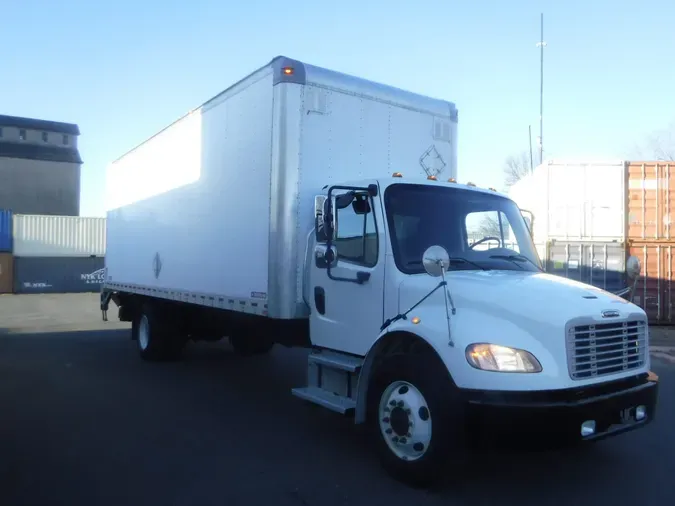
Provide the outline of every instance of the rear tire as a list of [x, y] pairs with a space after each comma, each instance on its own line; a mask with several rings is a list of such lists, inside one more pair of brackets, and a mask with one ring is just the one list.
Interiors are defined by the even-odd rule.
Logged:
[[243, 356], [250, 356], [266, 354], [272, 349], [275, 343], [272, 340], [264, 338], [256, 338], [239, 335], [234, 335], [229, 338], [230, 343], [236, 353]]
[[132, 332], [136, 333], [134, 335], [141, 358], [148, 361], [158, 361], [173, 360], [179, 358], [183, 349], [185, 344], [185, 340], [177, 331], [175, 325], [171, 325], [171, 321], [162, 315], [160, 309], [156, 306], [146, 303], [141, 311], [132, 325]]
[[435, 355], [427, 353], [420, 355], [397, 355], [386, 359], [374, 373], [373, 382], [369, 388], [368, 403], [368, 421], [382, 465], [387, 472], [397, 480], [415, 487], [426, 487], [436, 483], [450, 463], [458, 464], [462, 462], [465, 449], [465, 434], [464, 408], [459, 399], [458, 391], [444, 366]]

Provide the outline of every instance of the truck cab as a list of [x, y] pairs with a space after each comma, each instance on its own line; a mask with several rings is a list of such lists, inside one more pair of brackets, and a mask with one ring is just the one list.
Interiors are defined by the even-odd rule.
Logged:
[[392, 177], [331, 185], [315, 198], [315, 226], [307, 241], [303, 297], [310, 310], [310, 335], [314, 350], [309, 358], [309, 386], [293, 390], [295, 395], [344, 414], [354, 414], [357, 423], [368, 422], [374, 427], [385, 468], [409, 481], [431, 480], [443, 459], [466, 443], [469, 420], [496, 421], [500, 429], [512, 423], [529, 427], [525, 433], [582, 441], [599, 439], [643, 426], [653, 419], [656, 400], [657, 379], [650, 371], [647, 317], [641, 308], [608, 292], [543, 272], [527, 223], [516, 203], [496, 190], [430, 179], [408, 179], [395, 172]]

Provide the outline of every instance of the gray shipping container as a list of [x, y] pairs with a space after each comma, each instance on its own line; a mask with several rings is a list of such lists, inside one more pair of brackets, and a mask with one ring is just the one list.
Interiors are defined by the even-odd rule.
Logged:
[[626, 263], [626, 251], [624, 242], [603, 242], [565, 241], [551, 240], [547, 246], [547, 253], [546, 268], [547, 272], [585, 283], [621, 295], [629, 288], [625, 269]]
[[98, 292], [104, 279], [104, 257], [15, 257], [14, 262], [14, 293], [28, 294], [33, 293], [67, 293]]

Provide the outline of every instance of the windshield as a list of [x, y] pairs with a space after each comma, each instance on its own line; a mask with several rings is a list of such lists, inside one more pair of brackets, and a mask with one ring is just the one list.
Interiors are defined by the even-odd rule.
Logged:
[[424, 272], [422, 257], [425, 250], [432, 245], [442, 245], [449, 253], [451, 260], [450, 270], [465, 270], [488, 269], [538, 271], [541, 265], [530, 235], [519, 209], [514, 202], [500, 195], [449, 187], [411, 184], [394, 184], [385, 191], [384, 198], [395, 263], [402, 272], [412, 274]]

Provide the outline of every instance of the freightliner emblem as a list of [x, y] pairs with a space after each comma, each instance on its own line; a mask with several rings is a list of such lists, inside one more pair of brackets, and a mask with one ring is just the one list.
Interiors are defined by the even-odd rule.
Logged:
[[617, 311], [615, 310], [605, 310], [601, 312], [603, 318], [610, 318], [619, 317], [620, 315], [621, 314]]

